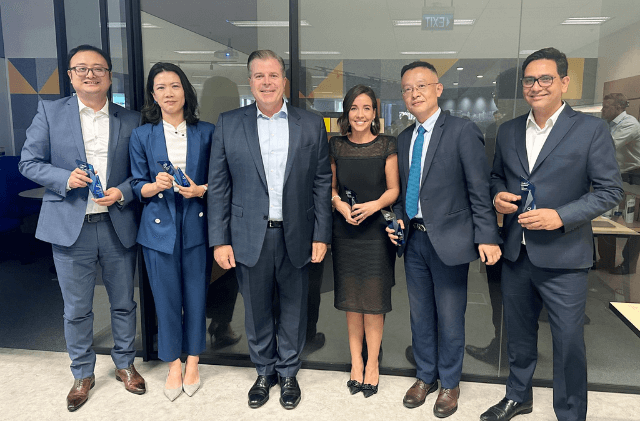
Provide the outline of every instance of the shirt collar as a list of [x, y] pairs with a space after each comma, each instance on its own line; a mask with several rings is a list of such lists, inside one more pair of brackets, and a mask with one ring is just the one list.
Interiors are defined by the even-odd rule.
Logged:
[[436, 112], [421, 124], [416, 120], [416, 125], [414, 131], [417, 131], [419, 126], [422, 125], [426, 132], [431, 132], [438, 118], [441, 113], [441, 109], [439, 107]]
[[543, 130], [547, 128], [552, 128], [555, 124], [560, 114], [564, 109], [567, 103], [563, 101], [561, 106], [545, 123], [544, 129], [538, 126], [533, 115], [533, 110], [530, 110], [527, 120], [527, 128], [532, 127], [536, 128], [538, 131]]
[[[283, 104], [280, 110], [276, 113], [270, 118], [282, 118], [286, 119], [288, 116], [287, 101], [283, 99]], [[271, 119], [265, 115], [259, 108], [257, 104], [256, 103], [257, 113], [257, 118]]]
[[[79, 97], [77, 97], [79, 110], [80, 113], [87, 112], [94, 112], [93, 109], [87, 106], [81, 101]], [[107, 99], [104, 106], [98, 111], [94, 113], [96, 114], [101, 113], [108, 116], [109, 105], [109, 101]]]
[[164, 120], [163, 121], [163, 125], [164, 129], [167, 129], [172, 131], [176, 131], [182, 134], [186, 133], [186, 126], [187, 128], [186, 120], [182, 122], [177, 126], [173, 126], [173, 125]]
[[622, 119], [627, 115], [626, 111], [622, 111], [617, 117], [612, 120], [610, 124], [612, 125], [616, 125], [619, 124]]

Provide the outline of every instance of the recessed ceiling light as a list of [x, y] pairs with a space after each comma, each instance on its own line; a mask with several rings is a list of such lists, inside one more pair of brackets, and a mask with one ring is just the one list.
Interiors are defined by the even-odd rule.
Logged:
[[530, 49], [528, 50], [521, 50], [519, 53], [519, 54], [524, 55], [528, 55], [533, 53], [539, 50], [531, 49]]
[[[249, 20], [241, 21], [231, 21], [227, 20], [227, 22], [237, 27], [289, 27], [289, 21], [253, 21]], [[303, 26], [307, 27], [311, 26], [307, 20], [300, 20], [300, 26]]]
[[453, 54], [457, 54], [457, 52], [455, 51], [434, 51], [420, 52], [406, 51], [404, 52], [400, 52], [400, 54], [405, 55], [434, 55]]
[[142, 23], [142, 28], [149, 29], [161, 28], [159, 26], [149, 23]]
[[243, 63], [215, 63], [219, 66], [228, 67], [246, 67], [247, 65]]
[[[403, 20], [392, 20], [393, 26], [402, 27], [420, 27], [422, 24], [422, 20], [408, 19]], [[454, 19], [454, 25], [466, 26], [475, 24], [475, 19]]]
[[458, 82], [453, 82], [453, 85], [456, 86], [458, 85]]
[[568, 18], [561, 23], [564, 25], [599, 25], [611, 19], [611, 17], [574, 17], [572, 18]]
[[459, 71], [462, 71], [463, 69], [463, 67], [457, 67], [458, 72]]
[[496, 81], [491, 82], [494, 84], [496, 84]]
[[[303, 55], [340, 55], [341, 53], [342, 52], [334, 51], [301, 51], [300, 54]], [[285, 54], [290, 54], [289, 51], [285, 51]]]
[[483, 78], [483, 75], [478, 75], [475, 77], [479, 78]]
[[176, 50], [175, 53], [182, 54], [213, 54], [217, 51], [203, 50]]

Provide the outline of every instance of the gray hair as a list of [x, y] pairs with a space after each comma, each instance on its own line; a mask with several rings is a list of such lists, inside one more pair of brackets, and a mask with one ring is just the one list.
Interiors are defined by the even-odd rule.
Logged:
[[251, 62], [257, 59], [261, 60], [272, 59], [276, 59], [280, 63], [282, 71], [282, 76], [285, 77], [285, 65], [284, 61], [281, 57], [271, 50], [264, 49], [266, 50], [258, 50], [254, 51], [249, 55], [247, 64], [247, 68], [249, 73], [249, 77], [251, 77]]

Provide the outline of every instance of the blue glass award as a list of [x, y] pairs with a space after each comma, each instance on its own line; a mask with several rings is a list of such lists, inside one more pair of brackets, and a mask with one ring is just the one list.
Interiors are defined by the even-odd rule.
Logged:
[[528, 192], [527, 197], [523, 208], [523, 212], [531, 211], [536, 209], [535, 196], [535, 185], [531, 182], [522, 176], [521, 175], [520, 180], [521, 192]]

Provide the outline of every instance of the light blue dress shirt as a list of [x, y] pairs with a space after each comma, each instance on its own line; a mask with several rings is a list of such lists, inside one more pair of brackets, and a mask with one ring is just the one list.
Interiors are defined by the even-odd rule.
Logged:
[[[424, 134], [424, 140], [422, 150], [421, 162], [420, 175], [421, 185], [422, 185], [424, 165], [426, 155], [435, 123], [441, 113], [441, 109], [440, 108], [430, 117], [426, 121], [421, 124], [426, 131]], [[409, 154], [409, 157], [412, 157], [414, 144], [417, 137], [418, 132], [418, 128], [420, 124], [416, 119], [416, 122], [412, 137]], [[418, 212], [414, 218], [423, 218], [423, 216], [420, 201], [418, 201]]]
[[259, 141], [263, 164], [266, 176], [269, 198], [269, 220], [283, 221], [282, 205], [283, 189], [285, 169], [288, 156], [289, 140], [288, 114], [286, 101], [283, 101], [282, 109], [270, 118], [263, 114], [258, 107], [257, 112], [257, 122]]

